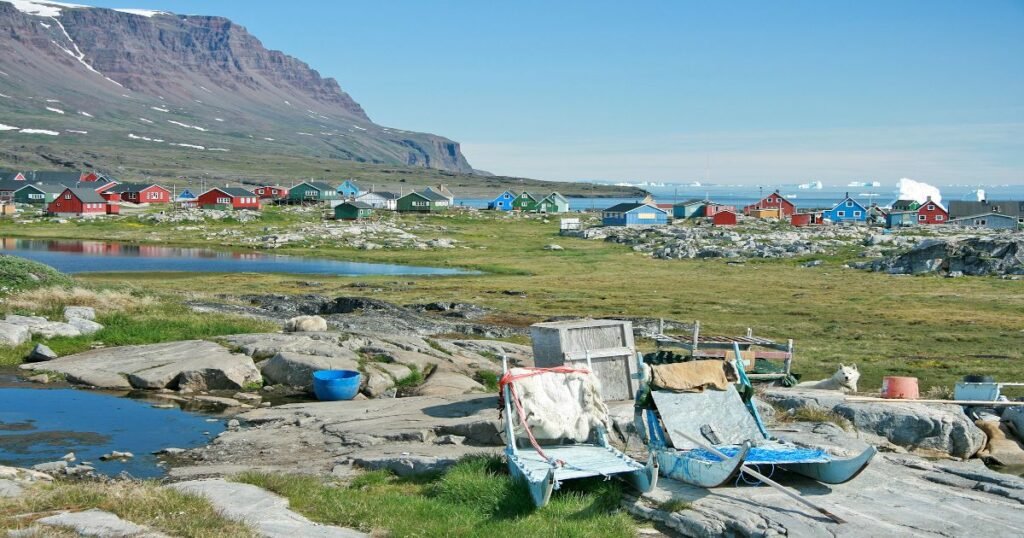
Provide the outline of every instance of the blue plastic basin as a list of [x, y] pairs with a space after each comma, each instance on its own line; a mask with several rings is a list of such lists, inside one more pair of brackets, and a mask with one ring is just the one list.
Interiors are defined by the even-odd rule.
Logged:
[[325, 401], [350, 400], [355, 397], [358, 392], [361, 382], [361, 375], [358, 371], [346, 370], [319, 370], [313, 372], [313, 385], [314, 393], [318, 400]]

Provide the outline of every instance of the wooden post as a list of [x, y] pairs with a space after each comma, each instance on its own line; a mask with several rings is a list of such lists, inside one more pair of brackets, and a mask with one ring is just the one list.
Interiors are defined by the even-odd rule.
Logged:
[[792, 339], [789, 339], [787, 346], [787, 354], [786, 358], [784, 362], [784, 370], [787, 376], [791, 373], [791, 366], [793, 358], [794, 348], [794, 344]]
[[696, 356], [696, 352], [698, 348], [698, 344], [700, 327], [700, 321], [697, 319], [694, 323], [692, 335], [692, 347], [691, 352], [694, 357]]

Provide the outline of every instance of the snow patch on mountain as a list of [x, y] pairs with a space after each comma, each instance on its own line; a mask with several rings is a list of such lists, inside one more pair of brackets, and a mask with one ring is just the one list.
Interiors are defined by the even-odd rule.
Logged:
[[158, 15], [165, 15], [169, 14], [168, 12], [153, 10], [138, 9], [128, 8], [115, 8], [112, 10], [119, 12], [136, 15], [148, 18]]
[[145, 123], [152, 124], [156, 123], [155, 122], [146, 118], [142, 117], [140, 117], [139, 120]]
[[31, 134], [41, 134], [53, 136], [58, 136], [59, 132], [49, 130], [41, 129], [35, 129], [29, 128], [27, 129], [21, 129], [18, 133]]
[[162, 112], [170, 112], [169, 109], [153, 106], [149, 107], [153, 110], [154, 110]]
[[95, 117], [93, 115], [87, 112], [83, 111], [79, 111], [78, 113], [83, 116], [91, 118]]
[[46, 110], [61, 114], [65, 114], [66, 113], [62, 110], [57, 108], [51, 107], [46, 107]]
[[8, 125], [1, 123], [0, 123], [0, 131], [13, 130], [17, 130], [20, 128], [13, 126]]
[[205, 132], [207, 129], [197, 126], [187, 124], [173, 120], [168, 120], [168, 122], [182, 127], [189, 128]]

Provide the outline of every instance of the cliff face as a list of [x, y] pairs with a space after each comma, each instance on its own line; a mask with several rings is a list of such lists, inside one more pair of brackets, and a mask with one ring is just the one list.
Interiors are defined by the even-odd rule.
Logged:
[[[158, 144], [183, 151], [276, 152], [389, 164], [403, 164], [460, 172], [473, 171], [455, 142], [440, 136], [386, 128], [373, 123], [360, 105], [331, 78], [326, 78], [302, 61], [278, 51], [267, 50], [249, 31], [225, 18], [154, 13], [137, 14], [99, 8], [70, 8], [29, 0], [0, 3], [0, 123], [20, 129], [0, 130], [0, 137], [17, 142], [37, 142], [26, 135], [47, 136], [41, 144], [58, 155], [69, 123], [79, 144], [91, 139], [130, 148]], [[47, 135], [21, 132], [25, 128], [62, 133]], [[246, 140], [260, 142], [254, 147], [245, 145]]]

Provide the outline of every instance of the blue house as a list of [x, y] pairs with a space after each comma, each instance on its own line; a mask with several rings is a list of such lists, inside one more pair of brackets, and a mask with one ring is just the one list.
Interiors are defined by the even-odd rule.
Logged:
[[184, 207], [196, 207], [198, 202], [198, 196], [196, 195], [186, 188], [179, 192], [174, 200], [174, 202]]
[[353, 199], [363, 194], [364, 192], [356, 183], [350, 180], [345, 180], [342, 184], [338, 186], [336, 190], [340, 197], [344, 199]]
[[664, 210], [649, 204], [638, 202], [634, 203], [621, 203], [602, 210], [602, 225], [607, 226], [633, 226], [666, 225], [668, 220], [668, 213]]
[[673, 209], [673, 218], [678, 219], [685, 219], [705, 216], [704, 211], [705, 206], [711, 202], [707, 200], [692, 199], [674, 204]]
[[823, 217], [834, 223], [852, 222], [850, 223], [866, 222], [868, 215], [868, 209], [860, 203], [852, 199], [847, 193], [844, 199], [831, 209], [823, 212]]
[[508, 211], [512, 210], [512, 203], [518, 198], [518, 193], [508, 190], [506, 190], [492, 201], [488, 202], [488, 209], [493, 210]]

